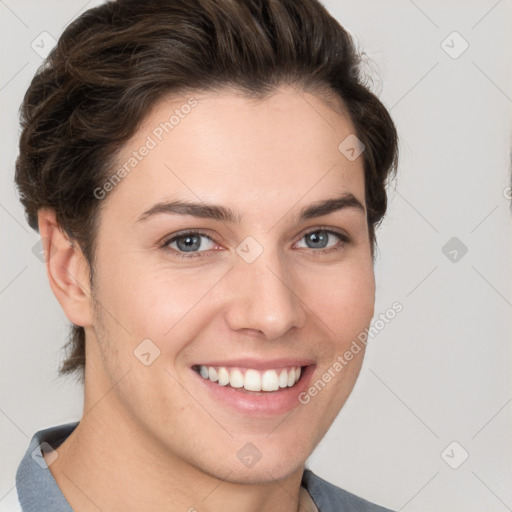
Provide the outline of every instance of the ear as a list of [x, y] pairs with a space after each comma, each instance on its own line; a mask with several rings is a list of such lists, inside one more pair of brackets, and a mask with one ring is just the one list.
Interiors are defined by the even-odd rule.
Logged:
[[93, 311], [89, 279], [89, 266], [78, 244], [71, 242], [59, 225], [54, 210], [40, 209], [38, 213], [38, 223], [45, 256], [47, 274], [50, 286], [55, 296], [67, 317], [73, 324], [85, 327], [92, 325]]

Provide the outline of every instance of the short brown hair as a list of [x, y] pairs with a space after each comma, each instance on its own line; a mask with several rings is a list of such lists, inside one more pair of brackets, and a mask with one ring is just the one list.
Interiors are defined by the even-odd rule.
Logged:
[[[364, 145], [365, 190], [372, 255], [374, 251], [375, 230], [385, 214], [387, 206], [386, 182], [396, 171], [398, 156], [396, 128], [387, 110], [366, 84], [361, 68], [362, 54], [357, 51], [350, 35], [316, 0], [118, 0], [88, 10], [68, 26], [30, 84], [20, 110], [21, 132], [15, 179], [30, 227], [38, 230], [37, 211], [43, 207], [54, 210], [60, 226], [80, 247], [89, 264], [93, 286], [94, 246], [100, 203], [93, 193], [114, 172], [116, 156], [158, 100], [166, 96], [190, 91], [232, 87], [254, 97], [265, 97], [282, 84], [294, 85], [303, 90], [326, 91], [339, 101], [349, 114], [357, 135]], [[85, 363], [85, 330], [73, 324], [67, 346], [68, 354], [59, 370], [61, 374], [77, 371], [83, 379]]]

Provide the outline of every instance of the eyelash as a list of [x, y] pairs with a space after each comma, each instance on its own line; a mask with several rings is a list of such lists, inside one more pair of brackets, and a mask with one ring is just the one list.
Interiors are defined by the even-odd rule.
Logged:
[[[191, 252], [189, 253], [177, 251], [169, 247], [170, 244], [179, 239], [187, 236], [191, 236], [195, 235], [199, 236], [203, 236], [214, 242], [214, 241], [210, 236], [203, 232], [198, 230], [189, 230], [169, 238], [162, 242], [160, 248], [172, 252], [174, 256], [184, 259], [197, 257], [212, 256], [213, 254], [209, 251], [205, 251]], [[325, 249], [310, 249], [315, 253], [326, 254], [344, 249], [343, 248], [352, 241], [346, 234], [324, 227], [318, 227], [303, 234], [299, 240], [301, 240], [312, 233], [323, 232], [334, 235], [340, 239], [340, 243], [336, 246]]]

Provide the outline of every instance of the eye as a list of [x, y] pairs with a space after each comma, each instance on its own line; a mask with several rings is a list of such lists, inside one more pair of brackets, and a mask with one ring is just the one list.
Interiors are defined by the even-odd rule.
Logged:
[[[217, 244], [207, 235], [198, 231], [188, 231], [174, 236], [163, 243], [163, 247], [171, 249], [183, 257], [189, 257], [200, 256], [201, 253], [213, 248]], [[210, 247], [206, 246], [205, 248], [202, 242], [203, 239], [207, 239], [211, 245]], [[201, 247], [202, 251], [198, 251]]]
[[[304, 234], [301, 240], [305, 240], [306, 244], [306, 248], [315, 249], [328, 249], [325, 251], [319, 251], [323, 253], [333, 250], [341, 249], [344, 245], [348, 243], [349, 239], [347, 235], [328, 229], [322, 228], [318, 228], [305, 234]], [[336, 239], [341, 243], [336, 244]], [[330, 242], [334, 239], [334, 243]]]

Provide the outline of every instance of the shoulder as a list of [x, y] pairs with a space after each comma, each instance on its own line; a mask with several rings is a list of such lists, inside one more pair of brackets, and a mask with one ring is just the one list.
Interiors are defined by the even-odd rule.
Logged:
[[393, 512], [391, 510], [370, 502], [328, 482], [314, 474], [311, 470], [305, 468], [302, 480], [302, 484], [308, 491], [320, 512], [332, 512], [344, 510], [352, 512]]

